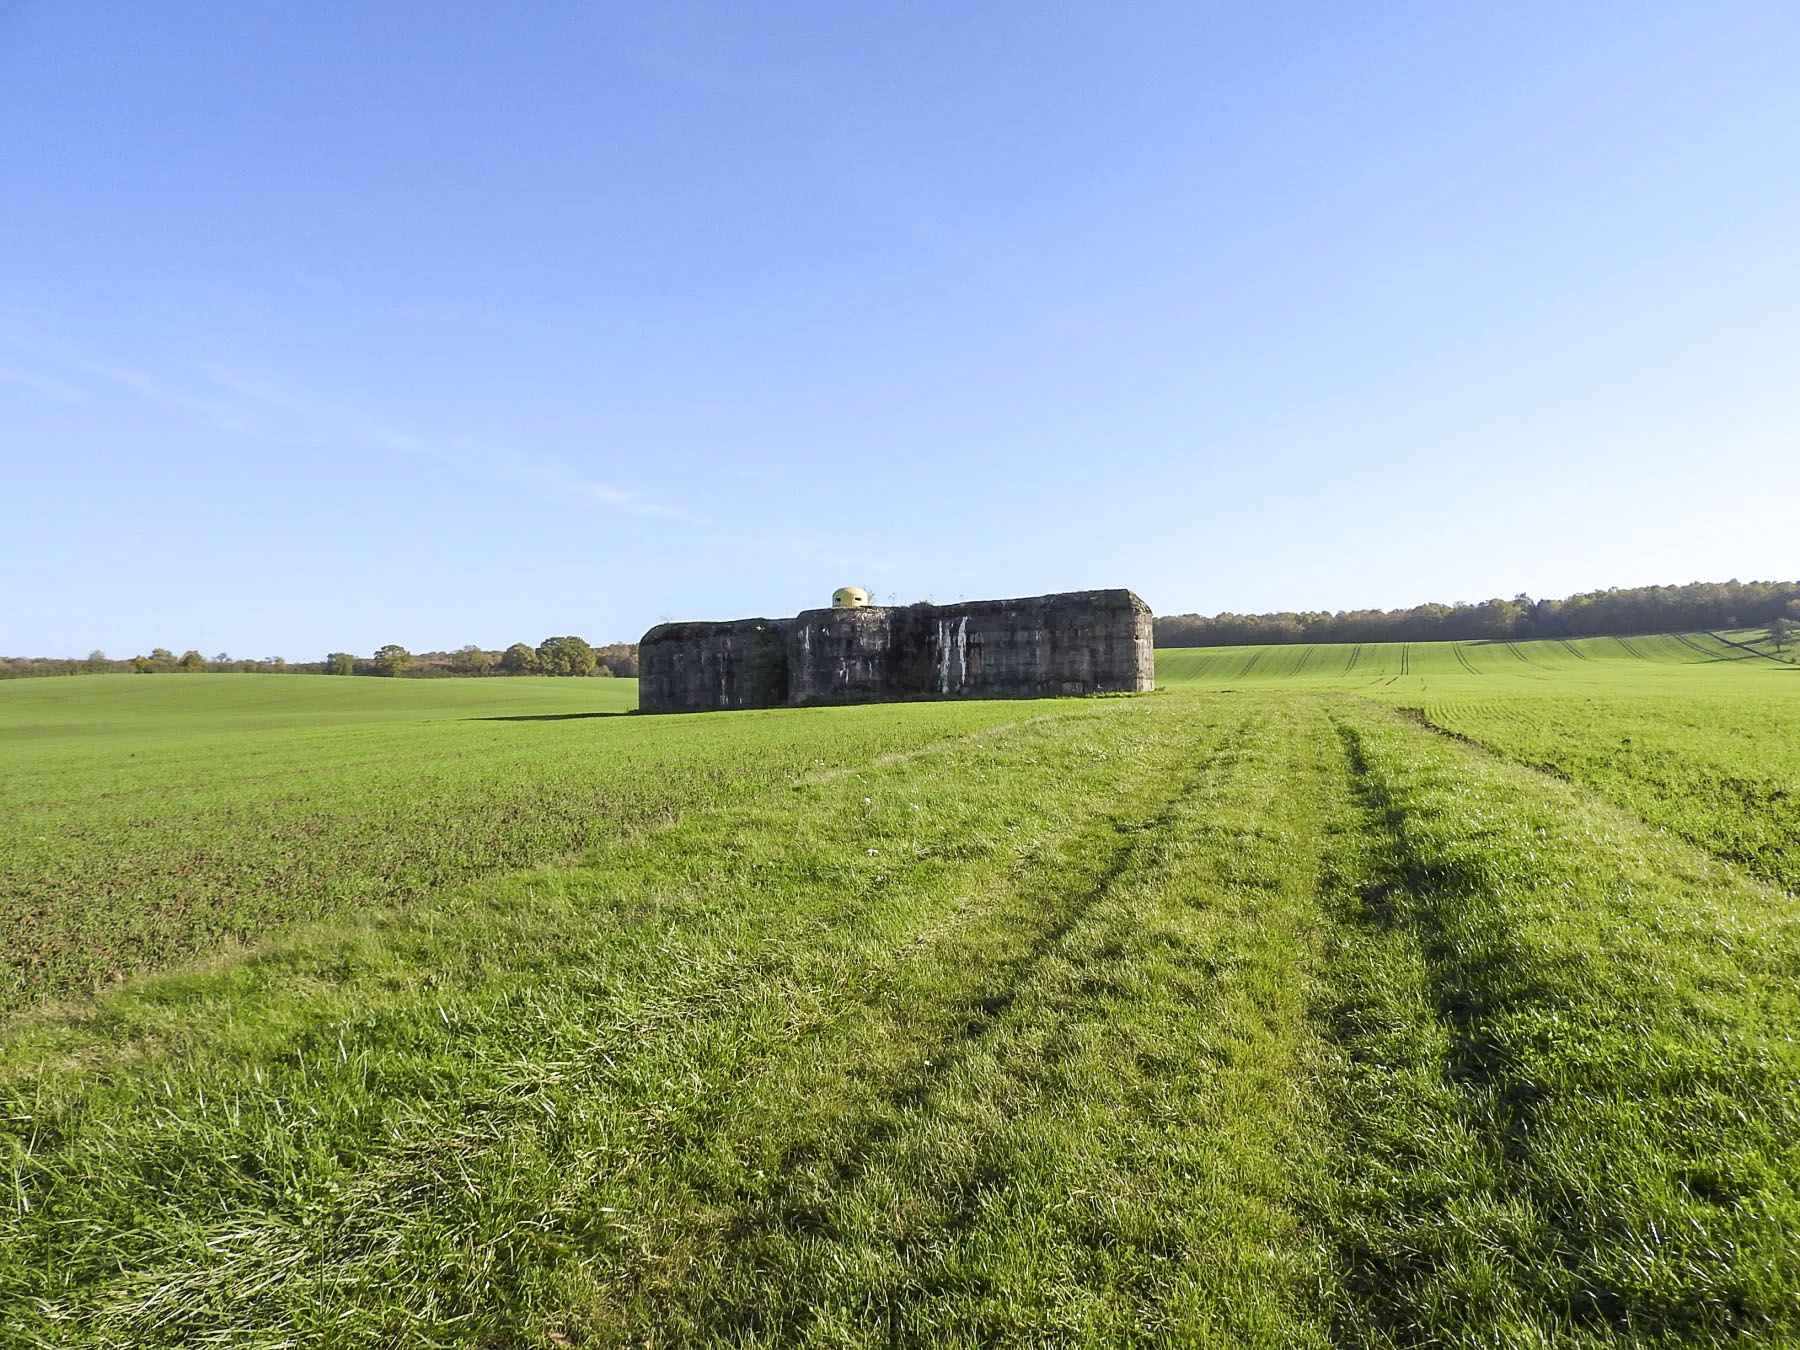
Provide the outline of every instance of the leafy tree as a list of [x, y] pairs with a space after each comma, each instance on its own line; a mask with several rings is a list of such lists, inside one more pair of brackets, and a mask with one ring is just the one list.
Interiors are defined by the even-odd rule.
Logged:
[[618, 643], [595, 650], [598, 664], [597, 673], [622, 678], [636, 678], [639, 674], [637, 644]]
[[140, 654], [132, 658], [133, 669], [137, 673], [151, 673], [156, 669], [153, 659]]
[[1761, 626], [1783, 616], [1800, 625], [1800, 582], [1733, 581], [1590, 591], [1559, 600], [1535, 599], [1522, 592], [1510, 601], [1495, 599], [1480, 604], [1422, 605], [1406, 610], [1211, 615], [1183, 614], [1159, 616], [1155, 622], [1157, 646], [1169, 647], [1301, 642], [1339, 643], [1517, 638], [1568, 638]]
[[471, 644], [458, 649], [451, 654], [450, 663], [452, 670], [461, 675], [470, 676], [487, 675], [492, 665], [492, 658], [488, 652], [475, 645]]
[[1502, 638], [1512, 635], [1518, 628], [1526, 610], [1517, 601], [1509, 602], [1496, 598], [1487, 601], [1476, 607], [1471, 619], [1478, 634], [1485, 637]]
[[1792, 644], [1796, 626], [1793, 621], [1785, 617], [1780, 617], [1771, 622], [1769, 629], [1770, 639], [1778, 652], [1785, 650]]
[[596, 655], [592, 647], [581, 638], [570, 635], [548, 638], [537, 648], [536, 655], [541, 669], [545, 674], [568, 676], [591, 676], [595, 671]]
[[332, 652], [326, 656], [324, 673], [330, 675], [346, 676], [354, 674], [355, 662], [355, 655], [345, 652]]
[[182, 671], [192, 673], [203, 671], [205, 666], [205, 659], [196, 649], [188, 649], [179, 660], [179, 666]]
[[374, 662], [377, 669], [383, 676], [397, 677], [410, 667], [413, 657], [408, 650], [397, 644], [383, 645], [375, 654]]
[[526, 674], [536, 672], [539, 668], [538, 654], [533, 648], [521, 642], [513, 644], [503, 653], [499, 663], [502, 670], [510, 674]]

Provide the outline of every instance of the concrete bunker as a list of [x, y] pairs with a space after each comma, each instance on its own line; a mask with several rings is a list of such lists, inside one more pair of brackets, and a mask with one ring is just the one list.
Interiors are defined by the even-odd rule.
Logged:
[[842, 588], [831, 607], [804, 611], [793, 618], [661, 624], [640, 639], [640, 709], [645, 712], [674, 712], [932, 698], [1029, 697], [1147, 691], [1154, 688], [1153, 615], [1145, 603], [1128, 589], [1099, 590], [944, 605], [877, 606], [856, 588]]

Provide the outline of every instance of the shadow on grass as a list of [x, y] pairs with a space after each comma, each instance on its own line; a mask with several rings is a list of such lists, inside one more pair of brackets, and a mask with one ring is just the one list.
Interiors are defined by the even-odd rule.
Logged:
[[473, 721], [530, 722], [570, 720], [632, 716], [637, 715], [637, 709], [620, 711], [579, 712], [556, 714], [519, 715], [499, 715], [461, 719]]

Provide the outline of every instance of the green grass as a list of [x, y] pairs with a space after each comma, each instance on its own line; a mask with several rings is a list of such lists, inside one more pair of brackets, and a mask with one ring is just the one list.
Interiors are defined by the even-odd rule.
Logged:
[[1414, 710], [1428, 724], [1467, 738], [1513, 761], [1574, 781], [1661, 829], [1680, 835], [1719, 858], [1792, 892], [1800, 887], [1800, 667], [1776, 656], [1760, 631], [1554, 642], [1373, 644], [1362, 647], [1184, 649], [1158, 652], [1159, 677], [1180, 687], [1333, 688]]
[[[61, 887], [38, 892], [44, 865], [11, 873], [7, 894], [60, 916], [0, 1038], [0, 1339], [13, 1344], [1615, 1346], [1788, 1344], [1800, 1339], [1799, 923], [1779, 834], [1787, 789], [1800, 793], [1800, 674], [1760, 655], [1701, 660], [1682, 639], [1621, 646], [1315, 653], [1158, 653], [1166, 691], [1143, 698], [799, 710], [668, 718], [566, 717], [625, 689], [598, 681], [73, 680], [0, 698], [7, 831], [51, 833]], [[91, 992], [88, 939], [133, 928], [155, 934], [131, 977]], [[315, 901], [263, 842], [312, 822], [308, 877], [359, 876]], [[193, 875], [212, 876], [205, 906], [174, 905]], [[1725, 776], [1761, 786], [1699, 798], [1695, 786]]]
[[258, 940], [290, 924], [418, 898], [468, 877], [575, 856], [587, 847], [698, 806], [737, 800], [772, 784], [1026, 716], [1017, 705], [961, 704], [906, 710], [868, 707], [837, 718], [802, 709], [748, 714], [722, 725], [716, 717], [644, 719], [619, 715], [636, 705], [635, 681], [532, 679], [402, 681], [301, 676], [144, 676], [0, 681], [0, 1013]]
[[1726, 668], [1799, 671], [1793, 664], [1794, 651], [1777, 654], [1760, 631], [1553, 640], [1477, 641], [1257, 646], [1164, 649], [1157, 651], [1157, 677], [1163, 684], [1262, 685], [1271, 682], [1363, 690], [1427, 688], [1434, 680], [1497, 677], [1488, 683], [1511, 684], [1526, 679], [1567, 688], [1570, 681], [1611, 690], [1621, 683], [1686, 679], [1701, 671], [1713, 675]]
[[1338, 714], [1365, 822], [1345, 847], [1328, 1016], [1343, 1054], [1337, 1183], [1328, 1218], [1348, 1279], [1340, 1314], [1355, 1336], [1415, 1343], [1425, 1334], [1465, 1344], [1722, 1344], [1751, 1335], [1794, 1336], [1800, 1322], [1800, 1053], [1791, 1036], [1800, 1008], [1791, 973], [1800, 938], [1791, 898], [1753, 884], [1576, 790], [1387, 719]]

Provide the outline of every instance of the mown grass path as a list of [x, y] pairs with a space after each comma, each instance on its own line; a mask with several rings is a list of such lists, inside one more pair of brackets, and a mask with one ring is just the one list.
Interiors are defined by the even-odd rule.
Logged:
[[[1323, 693], [1196, 693], [1011, 707], [833, 710], [816, 719], [690, 722], [771, 738], [774, 771], [600, 838], [578, 864], [509, 875], [289, 932], [251, 950], [18, 1018], [0, 1041], [0, 1337], [23, 1344], [1616, 1346], [1785, 1344], [1800, 1336], [1799, 934], [1790, 898], [1570, 782], [1503, 761], [1359, 698]], [[875, 711], [892, 720], [857, 753], [811, 754], [817, 724]]]

